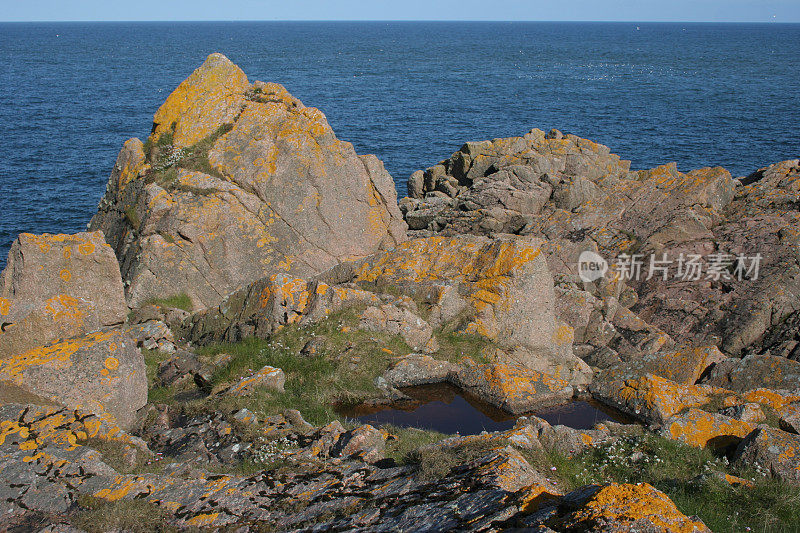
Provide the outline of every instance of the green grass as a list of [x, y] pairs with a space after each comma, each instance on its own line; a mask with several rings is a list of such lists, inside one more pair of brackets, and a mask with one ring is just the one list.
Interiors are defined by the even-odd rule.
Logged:
[[391, 458], [400, 464], [411, 464], [417, 462], [417, 457], [414, 453], [420, 448], [440, 441], [448, 436], [448, 435], [434, 431], [415, 428], [403, 428], [387, 424], [380, 427], [393, 436], [387, 441], [385, 454], [387, 458]]
[[416, 464], [418, 469], [415, 474], [416, 478], [426, 482], [433, 482], [446, 476], [456, 467], [470, 462], [484, 455], [493, 449], [497, 448], [499, 444], [506, 442], [505, 439], [490, 440], [486, 439], [476, 439], [467, 441], [458, 445], [445, 447], [441, 446], [422, 447], [409, 453], [405, 462], [411, 464]]
[[172, 395], [172, 391], [168, 388], [164, 387], [156, 387], [155, 380], [159, 365], [171, 356], [157, 350], [149, 350], [142, 347], [141, 351], [144, 357], [148, 384], [148, 403], [153, 404], [168, 403]]
[[155, 143], [149, 139], [145, 144], [144, 151], [151, 165], [145, 179], [146, 183], [155, 183], [166, 190], [182, 190], [202, 195], [213, 193], [216, 189], [196, 187], [180, 184], [178, 177], [178, 169], [185, 169], [191, 171], [196, 171], [219, 178], [223, 178], [222, 174], [211, 164], [208, 158], [208, 154], [216, 141], [233, 128], [233, 124], [223, 124], [215, 132], [191, 146], [177, 150], [173, 145], [173, 131], [164, 132]]
[[130, 226], [135, 230], [138, 231], [141, 225], [141, 221], [139, 217], [135, 206], [130, 206], [125, 209], [125, 217]]
[[185, 150], [186, 154], [177, 165], [178, 167], [200, 172], [214, 177], [223, 178], [222, 174], [214, 167], [211, 164], [208, 158], [208, 154], [214, 144], [219, 138], [232, 130], [234, 124], [222, 124], [214, 133]]
[[[545, 454], [528, 454], [529, 463], [539, 466], [553, 465], [562, 490], [570, 490], [587, 484], [608, 482], [631, 483], [647, 482], [667, 494], [684, 514], [699, 516], [714, 532], [733, 532], [746, 531], [747, 526], [753, 531], [787, 532], [800, 531], [800, 487], [794, 487], [771, 478], [765, 478], [753, 472], [733, 470], [723, 457], [715, 457], [709, 449], [694, 447], [649, 434], [643, 437], [621, 438], [617, 443], [593, 448], [573, 458], [553, 453]], [[754, 480], [754, 487], [732, 486], [719, 477], [727, 473]], [[642, 452], [638, 461], [631, 460], [636, 452]]]
[[490, 359], [487, 353], [494, 345], [492, 341], [483, 336], [465, 333], [439, 331], [436, 336], [440, 346], [434, 358], [446, 360], [456, 363], [467, 356], [477, 363], [482, 364], [489, 363]]
[[70, 518], [71, 524], [91, 533], [101, 533], [113, 530], [128, 531], [135, 533], [160, 532], [177, 532], [178, 528], [167, 525], [167, 521], [170, 516], [167, 512], [156, 505], [142, 499], [132, 500], [121, 500], [112, 502], [86, 495], [79, 495], [77, 501], [76, 509]]
[[181, 309], [189, 312], [193, 312], [193, 305], [189, 296], [185, 293], [181, 293], [165, 298], [152, 298], [146, 301], [144, 305], [154, 305], [160, 307]]
[[[233, 410], [245, 407], [262, 417], [279, 413], [288, 408], [297, 408], [307, 421], [315, 425], [322, 425], [341, 418], [335, 409], [338, 404], [350, 405], [382, 395], [375, 385], [375, 378], [387, 370], [397, 355], [406, 355], [411, 349], [397, 336], [355, 330], [359, 314], [357, 309], [346, 309], [333, 314], [313, 326], [301, 328], [295, 325], [286, 326], [268, 340], [250, 338], [234, 344], [224, 343], [201, 348], [198, 352], [201, 357], [210, 357], [222, 353], [233, 355], [232, 360], [213, 374], [212, 381], [215, 387], [231, 383], [267, 365], [281, 368], [286, 376], [285, 392], [257, 391], [246, 397], [223, 396], [212, 400], [219, 402], [215, 407], [224, 410]], [[324, 338], [324, 348], [314, 356], [306, 357], [298, 354], [310, 338]], [[341, 331], [343, 327], [351, 328], [346, 333]]]

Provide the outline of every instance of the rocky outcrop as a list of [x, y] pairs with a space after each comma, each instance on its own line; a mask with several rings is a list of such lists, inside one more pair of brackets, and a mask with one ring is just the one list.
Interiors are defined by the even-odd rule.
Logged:
[[393, 180], [375, 156], [357, 156], [351, 144], [337, 139], [320, 110], [306, 107], [278, 84], [248, 81], [244, 73], [221, 54], [214, 54], [173, 92], [154, 116], [153, 133], [145, 144], [134, 138], [125, 143], [109, 180], [106, 194], [90, 227], [103, 230], [119, 258], [129, 304], [135, 308], [150, 299], [186, 293], [198, 309], [215, 305], [231, 292], [251, 282], [277, 272], [309, 277], [346, 260], [365, 256], [405, 240], [405, 226], [397, 206]]
[[[163, 465], [158, 473], [126, 474], [111, 466], [114, 448], [134, 457], [148, 453], [145, 444], [106, 421], [78, 411], [13, 404], [0, 408], [0, 451], [5, 459], [0, 464], [0, 491], [7, 495], [0, 507], [5, 525], [16, 526], [35, 516], [39, 522], [68, 524], [73, 510], [89, 501], [146, 506], [153, 526], [203, 530], [228, 526], [271, 527], [281, 530], [313, 528], [320, 531], [357, 529], [374, 531], [423, 530], [447, 531], [458, 529], [477, 531], [518, 530], [567, 531], [605, 527], [615, 530], [680, 531], [708, 531], [701, 521], [683, 515], [666, 495], [646, 484], [616, 484], [590, 485], [563, 495], [514, 448], [491, 435], [452, 439], [435, 445], [444, 454], [456, 453], [460, 447], [474, 445], [475, 456], [444, 469], [434, 480], [421, 475], [417, 466], [378, 467], [353, 457], [364, 457], [382, 446], [383, 434], [367, 425], [352, 430], [321, 428], [319, 438], [326, 432], [334, 436], [327, 447], [339, 460], [306, 462], [294, 469], [267, 469], [251, 475], [210, 473], [202, 470], [179, 470], [174, 463]], [[286, 419], [269, 422], [265, 433], [283, 432]], [[233, 428], [217, 420], [218, 432], [230, 440]], [[297, 455], [291, 450], [285, 456]]]
[[[390, 251], [378, 253], [362, 260], [343, 264], [311, 280], [282, 275], [260, 280], [231, 295], [218, 306], [194, 315], [185, 325], [187, 338], [196, 342], [229, 341], [252, 335], [267, 337], [285, 324], [311, 324], [346, 306], [368, 305], [359, 326], [369, 330], [379, 330], [403, 336], [413, 350], [436, 351], [435, 331], [460, 332], [482, 338], [495, 347], [488, 356], [502, 362], [511, 362], [577, 384], [588, 384], [592, 373], [588, 366], [572, 353], [572, 329], [555, 316], [553, 282], [542, 252], [540, 241], [513, 237], [495, 240], [472, 236], [436, 237], [409, 241]], [[416, 300], [425, 303], [427, 321], [414, 314]]]
[[[722, 168], [706, 168], [682, 174], [673, 163], [648, 170], [630, 171], [628, 163], [611, 154], [608, 148], [572, 135], [534, 130], [522, 137], [466, 144], [449, 158], [409, 178], [410, 198], [400, 202], [411, 229], [422, 235], [467, 233], [487, 235], [510, 233], [540, 237], [562, 248], [547, 251], [552, 270], [575, 275], [576, 255], [563, 249], [597, 250], [614, 268], [622, 254], [641, 254], [643, 276], [623, 283], [636, 291], [622, 304], [642, 320], [639, 331], [663, 332], [678, 345], [698, 346], [716, 345], [728, 356], [739, 356], [747, 351], [791, 357], [797, 344], [800, 267], [797, 255], [797, 203], [800, 198], [800, 162], [792, 160], [772, 165], [738, 181]], [[589, 342], [580, 352], [602, 366], [620, 356], [623, 360], [637, 353], [620, 353], [612, 343], [611, 352]], [[696, 256], [703, 275], [694, 282], [679, 274], [677, 262]], [[649, 257], [670, 259], [674, 264], [666, 280], [660, 271], [648, 277]], [[573, 328], [597, 331], [587, 316], [579, 318], [573, 314]], [[720, 276], [705, 277], [717, 257], [722, 264]], [[742, 260], [760, 255], [758, 275]], [[604, 335], [614, 336], [617, 327], [607, 318]], [[571, 290], [569, 302], [583, 298]], [[596, 288], [584, 287], [596, 298]], [[738, 267], [743, 275], [733, 275]]]
[[147, 382], [143, 357], [139, 351], [134, 340], [118, 331], [96, 333], [31, 350], [0, 361], [0, 382], [9, 382], [23, 389], [71, 409], [81, 409], [103, 416], [111, 415], [121, 427], [127, 427], [133, 422], [136, 411], [147, 403]]
[[79, 336], [121, 325], [127, 313], [119, 267], [112, 249], [106, 244], [102, 232], [68, 235], [37, 235], [22, 233], [12, 245], [6, 269], [0, 275], [0, 360], [59, 339]]

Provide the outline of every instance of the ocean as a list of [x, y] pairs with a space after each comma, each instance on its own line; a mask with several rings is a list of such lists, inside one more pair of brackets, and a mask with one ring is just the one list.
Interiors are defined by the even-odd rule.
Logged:
[[358, 153], [374, 153], [383, 160], [403, 196], [407, 175], [447, 157], [466, 141], [521, 135], [533, 128], [553, 128], [601, 142], [640, 169], [676, 160], [680, 170], [720, 165], [741, 176], [769, 163], [800, 156], [800, 81], [800, 24], [352, 22], [219, 22], [215, 23], [0, 23], [0, 268], [4, 267], [10, 243], [21, 232], [74, 232], [83, 230], [95, 211], [118, 152], [126, 138], [148, 136], [154, 112], [174, 88], [213, 51], [223, 52], [254, 80], [279, 82], [307, 105], [322, 109], [339, 138], [353, 142]]

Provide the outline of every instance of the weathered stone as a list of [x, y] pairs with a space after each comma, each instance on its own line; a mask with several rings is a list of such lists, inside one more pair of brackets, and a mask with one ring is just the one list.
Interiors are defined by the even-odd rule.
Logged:
[[362, 313], [359, 323], [359, 328], [369, 331], [379, 331], [394, 335], [400, 335], [412, 350], [430, 353], [436, 350], [438, 346], [433, 336], [433, 331], [430, 325], [418, 316], [410, 311], [391, 304], [385, 304], [378, 307], [370, 306]]
[[561, 504], [575, 509], [564, 516], [548, 522], [549, 525], [559, 531], [601, 531], [608, 532], [643, 531], [664, 533], [681, 532], [691, 533], [710, 532], [701, 520], [685, 516], [665, 494], [646, 483], [636, 484], [619, 484], [613, 483], [604, 486], [592, 485], [580, 489], [565, 496]]
[[666, 421], [661, 433], [665, 437], [683, 442], [696, 447], [709, 447], [715, 449], [724, 449], [737, 444], [755, 428], [749, 423], [719, 414], [713, 414], [697, 409], [689, 409], [688, 411]]
[[451, 374], [458, 370], [458, 366], [446, 361], [437, 360], [428, 355], [420, 354], [410, 354], [403, 357], [392, 366], [383, 376], [390, 385], [398, 388], [446, 382]]
[[201, 368], [201, 364], [197, 357], [194, 353], [186, 351], [180, 351], [173, 356], [165, 360], [159, 364], [155, 379], [155, 383], [160, 386], [174, 386], [188, 383], [193, 381], [194, 376]]
[[243, 377], [240, 381], [225, 391], [225, 394], [238, 395], [245, 395], [250, 393], [257, 389], [262, 389], [274, 391], [283, 392], [286, 378], [284, 372], [280, 369], [265, 365], [262, 369], [250, 376]]
[[776, 477], [784, 481], [795, 484], [800, 484], [800, 435], [793, 434], [764, 426], [760, 426], [745, 438], [739, 445], [734, 456], [735, 462], [748, 467], [756, 465], [766, 470]]
[[122, 428], [127, 427], [134, 421], [136, 411], [147, 403], [147, 383], [144, 360], [134, 340], [117, 331], [96, 333], [33, 349], [0, 361], [0, 381], [7, 381], [67, 407], [84, 409], [100, 415], [111, 414]]
[[724, 355], [714, 346], [709, 347], [685, 348], [675, 351], [658, 352], [653, 354], [647, 354], [611, 367], [595, 378], [600, 381], [604, 380], [627, 379], [636, 378], [649, 374], [653, 374], [675, 382], [690, 385], [695, 384], [709, 367], [725, 359]]
[[751, 355], [737, 361], [731, 361], [731, 364], [721, 364], [711, 372], [705, 382], [717, 386], [740, 392], [764, 387], [775, 389], [800, 390], [800, 362], [774, 356], [761, 356]]
[[405, 240], [405, 227], [397, 202], [393, 181], [375, 156], [358, 156], [350, 143], [338, 141], [321, 111], [306, 107], [278, 84], [249, 83], [244, 73], [221, 54], [214, 54], [173, 92], [154, 117], [155, 127], [145, 154], [141, 142], [129, 141], [123, 149], [91, 227], [104, 230], [120, 260], [128, 299], [133, 308], [151, 299], [186, 293], [198, 309], [215, 305], [231, 292], [258, 279], [280, 272], [303, 276], [315, 275], [345, 260], [365, 256]]
[[370, 425], [367, 424], [348, 431], [342, 434], [330, 452], [333, 457], [356, 457], [368, 463], [374, 463], [383, 459], [386, 439], [386, 434]]
[[638, 378], [593, 382], [590, 388], [593, 397], [606, 404], [646, 422], [660, 424], [687, 408], [702, 406], [710, 402], [714, 395], [727, 392], [710, 386], [680, 384], [652, 374], [647, 374]]
[[780, 413], [779, 424], [782, 430], [800, 435], [800, 403], [795, 403], [785, 407]]
[[12, 245], [6, 269], [0, 275], [0, 358], [4, 358], [53, 341], [60, 338], [75, 337], [122, 324], [127, 313], [119, 267], [112, 249], [105, 242], [102, 232], [68, 235], [37, 235], [22, 233]]
[[766, 416], [761, 405], [757, 403], [745, 403], [729, 407], [723, 408], [718, 412], [721, 414], [754, 426], [766, 419]]
[[488, 364], [464, 367], [452, 377], [453, 382], [462, 388], [476, 394], [482, 399], [500, 408], [516, 414], [532, 411], [536, 408], [563, 402], [573, 397], [573, 387], [567, 382], [518, 365], [500, 364]]

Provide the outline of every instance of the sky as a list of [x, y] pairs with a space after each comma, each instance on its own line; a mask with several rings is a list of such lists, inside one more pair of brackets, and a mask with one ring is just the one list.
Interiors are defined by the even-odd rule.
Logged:
[[505, 20], [536, 21], [656, 21], [753, 22], [800, 22], [800, 0], [504, 0], [261, 0], [138, 0], [134, 2], [114, 0], [0, 0], [0, 21], [145, 21], [228, 20]]

